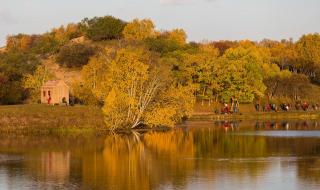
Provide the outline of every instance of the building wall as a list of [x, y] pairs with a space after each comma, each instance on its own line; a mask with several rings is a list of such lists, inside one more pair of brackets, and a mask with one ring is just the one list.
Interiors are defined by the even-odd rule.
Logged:
[[[63, 85], [58, 85], [60, 86], [52, 87], [42, 87], [41, 90], [41, 103], [46, 104], [48, 103], [48, 97], [49, 99], [48, 91], [50, 91], [51, 95], [51, 104], [61, 104], [62, 102], [63, 97], [67, 98], [66, 99], [66, 101], [69, 105], [69, 88], [67, 86]], [[46, 96], [43, 96], [43, 91], [47, 92], [46, 93]]]
[[[52, 87], [42, 87], [41, 90], [41, 103], [47, 104], [48, 102], [49, 94], [48, 96], [48, 91], [50, 91], [51, 95], [51, 103], [53, 103], [53, 99], [52, 94], [54, 94], [54, 88]], [[45, 97], [43, 93], [43, 92], [45, 91]]]

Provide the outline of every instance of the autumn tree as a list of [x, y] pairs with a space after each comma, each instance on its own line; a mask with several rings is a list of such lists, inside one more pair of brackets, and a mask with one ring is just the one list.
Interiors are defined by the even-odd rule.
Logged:
[[102, 105], [110, 89], [110, 86], [105, 84], [108, 80], [106, 73], [109, 65], [114, 58], [115, 54], [114, 50], [107, 48], [105, 48], [102, 53], [96, 56], [90, 58], [90, 60], [87, 65], [84, 65], [81, 71], [81, 75], [82, 81], [77, 81], [74, 85], [74, 95], [81, 99], [85, 104], [92, 105]]
[[263, 72], [263, 65], [268, 63], [268, 56], [263, 51], [258, 49], [254, 46], [246, 42], [243, 48], [242, 46], [236, 48], [232, 48], [226, 51], [225, 55], [220, 59], [221, 63], [222, 69], [221, 81], [222, 91], [220, 91], [220, 96], [224, 101], [228, 101], [232, 96], [238, 98], [240, 102], [252, 102], [255, 97], [262, 97], [266, 88], [263, 82], [264, 77]]
[[151, 38], [155, 36], [155, 27], [152, 21], [148, 19], [138, 20], [140, 19], [134, 19], [133, 21], [127, 24], [123, 31], [124, 38], [130, 40], [143, 40], [149, 38]]
[[180, 45], [185, 45], [186, 43], [187, 36], [186, 32], [182, 29], [173, 29], [175, 30], [165, 32], [163, 35], [168, 39], [173, 41], [179, 44]]
[[220, 40], [222, 41], [215, 41], [211, 42], [214, 47], [218, 49], [220, 54], [218, 55], [223, 55], [225, 52], [227, 50], [234, 47], [238, 46], [238, 42], [225, 40]]
[[307, 75], [313, 80], [319, 82], [320, 80], [319, 76], [320, 72], [320, 34], [316, 33], [314, 34], [303, 35], [299, 40], [296, 45], [296, 46], [300, 60], [301, 66], [300, 64], [299, 70], [303, 73]]
[[36, 44], [38, 37], [37, 35], [31, 35], [21, 34], [17, 34], [19, 35], [9, 36], [8, 35], [7, 40], [6, 49], [10, 51], [10, 50], [14, 50], [24, 52], [30, 51]]
[[92, 58], [88, 65], [84, 67], [83, 72], [85, 88], [91, 89], [91, 93], [98, 99], [103, 99], [103, 109], [106, 124], [110, 129], [125, 128], [135, 128], [140, 125], [159, 126], [159, 125], [172, 126], [184, 116], [190, 115], [194, 99], [192, 89], [187, 86], [183, 86], [176, 83], [172, 80], [170, 69], [165, 64], [160, 64], [161, 60], [151, 53], [142, 49], [129, 49], [122, 49], [116, 52], [110, 52], [106, 51], [95, 58]]
[[197, 90], [197, 95], [201, 100], [208, 99], [209, 101], [215, 97], [217, 92], [219, 88], [218, 80], [220, 71], [219, 66], [216, 61], [219, 54], [218, 50], [211, 45], [207, 44], [205, 45], [201, 45], [194, 51], [189, 52], [177, 51], [174, 53], [172, 53], [164, 58], [165, 62], [171, 66], [175, 79], [179, 84], [186, 85], [193, 85]]
[[299, 66], [298, 55], [297, 51], [296, 50], [294, 42], [291, 40], [287, 40], [275, 41], [266, 39], [262, 41], [258, 43], [258, 45], [267, 49], [270, 51], [270, 59], [272, 63], [277, 64], [280, 68], [282, 70], [290, 70], [294, 72], [296, 72]]
[[22, 79], [25, 74], [33, 73], [37, 65], [39, 65], [39, 59], [32, 55], [16, 51], [10, 51], [3, 54], [0, 52], [0, 76], [1, 80], [0, 85], [0, 104], [15, 104], [23, 102], [27, 98], [27, 94], [23, 86]]
[[162, 55], [168, 54], [168, 53], [176, 51], [183, 48], [176, 42], [168, 39], [167, 39], [162, 36], [159, 36], [155, 38], [149, 38], [146, 40], [146, 44], [147, 44], [149, 50], [160, 53]]
[[40, 90], [44, 83], [48, 81], [49, 80], [54, 79], [54, 75], [48, 70], [46, 66], [42, 65], [39, 65], [33, 74], [27, 74], [24, 76], [23, 83], [24, 88], [28, 90], [30, 95], [29, 96], [30, 100], [33, 102], [39, 102], [40, 100]]
[[78, 24], [72, 24], [72, 23], [65, 26], [61, 26], [58, 28], [52, 29], [52, 31], [50, 32], [58, 42], [62, 45], [66, 43], [70, 40], [74, 38], [75, 38], [79, 37], [83, 35]]
[[290, 72], [287, 70], [285, 70], [281, 71], [279, 67], [277, 65], [273, 64], [271, 65], [264, 65], [263, 70], [266, 75], [264, 78], [264, 84], [267, 86], [265, 94], [267, 95], [269, 99], [273, 99], [276, 95], [277, 96], [278, 89], [284, 88], [281, 86], [281, 82], [286, 80], [291, 77], [291, 72]]

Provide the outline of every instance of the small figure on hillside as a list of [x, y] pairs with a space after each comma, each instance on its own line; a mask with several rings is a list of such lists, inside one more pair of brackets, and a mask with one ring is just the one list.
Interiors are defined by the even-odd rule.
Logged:
[[277, 111], [277, 107], [275, 103], [274, 103], [272, 104], [271, 105], [271, 109], [276, 112]]

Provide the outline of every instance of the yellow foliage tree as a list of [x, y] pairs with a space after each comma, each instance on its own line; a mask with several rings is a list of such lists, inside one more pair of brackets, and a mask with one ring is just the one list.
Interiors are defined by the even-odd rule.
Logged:
[[171, 31], [165, 33], [165, 36], [169, 39], [176, 42], [180, 45], [185, 45], [186, 43], [187, 36], [186, 32], [182, 29], [175, 29]]
[[172, 80], [169, 68], [157, 63], [150, 52], [138, 49], [121, 49], [116, 54], [112, 61], [108, 65], [104, 75], [104, 81], [100, 81], [104, 89], [101, 93], [105, 94], [103, 110], [105, 117], [105, 122], [108, 128], [112, 129], [125, 128], [135, 128], [140, 125], [145, 124], [152, 127], [161, 125], [172, 126], [184, 116], [190, 114], [194, 100], [192, 88], [185, 87], [176, 85]]
[[106, 47], [103, 52], [98, 56], [92, 57], [89, 61], [87, 65], [83, 66], [81, 73], [81, 77], [83, 81], [75, 83], [75, 95], [84, 101], [85, 104], [95, 105], [99, 103], [99, 102], [103, 102], [107, 95], [106, 93], [110, 90], [110, 86], [106, 85], [108, 79], [106, 75], [105, 75], [109, 65], [113, 59], [114, 55], [114, 51]]
[[49, 80], [55, 78], [53, 74], [45, 67], [47, 66], [39, 65], [34, 73], [35, 74], [28, 74], [24, 76], [23, 83], [24, 88], [29, 90], [30, 96], [30, 100], [33, 102], [39, 102], [40, 100], [40, 90], [42, 85]]
[[123, 31], [124, 38], [130, 40], [145, 40], [143, 39], [154, 37], [156, 33], [155, 31], [155, 27], [152, 21], [148, 19], [138, 20], [140, 19], [134, 19], [133, 21], [127, 24]]

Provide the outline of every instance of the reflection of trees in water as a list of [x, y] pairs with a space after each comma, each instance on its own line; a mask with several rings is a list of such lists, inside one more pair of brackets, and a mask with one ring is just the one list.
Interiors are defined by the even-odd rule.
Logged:
[[298, 179], [309, 184], [310, 183], [315, 183], [319, 184], [320, 178], [320, 138], [280, 138], [274, 137], [272, 138], [267, 138], [267, 147], [269, 154], [273, 154], [277, 153], [278, 156], [289, 157], [294, 156], [298, 160], [287, 164], [294, 164], [297, 169], [297, 175]]
[[256, 122], [255, 127], [256, 129], [269, 130], [267, 129], [273, 130], [271, 129], [288, 130], [306, 130], [306, 129], [310, 130], [315, 129], [319, 129], [320, 125], [319, 121], [258, 121], [260, 122]]
[[60, 152], [53, 151], [49, 152], [42, 152], [38, 154], [34, 154], [29, 156], [29, 160], [26, 161], [26, 166], [33, 177], [40, 181], [48, 182], [65, 183], [69, 181], [70, 167], [70, 152]]
[[182, 157], [178, 153], [182, 153], [186, 156], [192, 156], [189, 150], [193, 148], [188, 143], [193, 141], [187, 141], [188, 137], [183, 137], [183, 135], [175, 135], [175, 133], [150, 133], [144, 135], [143, 137], [136, 133], [130, 134], [118, 134], [107, 136], [105, 139], [105, 147], [100, 155], [98, 151], [93, 155], [87, 155], [83, 161], [83, 180], [87, 187], [103, 187], [109, 189], [152, 189], [159, 188], [159, 184], [173, 183], [177, 186], [182, 186], [185, 184], [186, 176], [189, 167], [193, 168], [192, 164], [184, 162], [180, 162]]
[[292, 138], [280, 137], [282, 138], [276, 137], [269, 137], [267, 138], [266, 139], [266, 147], [268, 151], [269, 155], [277, 154], [279, 156], [295, 156], [302, 157], [315, 156], [319, 156], [320, 154], [320, 138], [306, 138], [298, 137]]
[[[76, 141], [74, 138], [44, 138], [40, 139], [31, 137], [4, 139], [0, 142], [0, 151], [13, 152], [17, 153], [22, 151], [28, 159], [25, 160], [23, 165], [15, 165], [15, 167], [25, 168], [27, 173], [34, 179], [45, 182], [50, 181], [64, 183], [72, 182], [81, 183], [82, 188], [123, 189], [154, 189], [163, 188], [164, 185], [179, 189], [185, 189], [192, 178], [205, 178], [214, 181], [222, 178], [226, 175], [233, 180], [249, 180], [255, 182], [260, 174], [264, 174], [271, 166], [273, 162], [266, 160], [269, 156], [291, 156], [310, 157], [314, 159], [289, 163], [297, 167], [297, 174], [301, 180], [313, 182], [320, 180], [318, 174], [320, 170], [311, 170], [320, 166], [316, 158], [320, 153], [320, 139], [314, 138], [280, 138], [238, 135], [238, 129], [226, 131], [220, 127], [213, 128], [200, 128], [178, 129], [165, 132], [147, 132], [143, 134], [134, 133], [109, 135], [105, 137], [92, 137]], [[42, 144], [35, 147], [37, 139]]]
[[320, 178], [320, 159], [318, 158], [310, 158], [303, 161], [298, 162], [297, 165], [297, 175], [300, 180], [306, 183], [310, 184], [319, 184]]
[[[214, 131], [192, 131], [184, 132], [180, 130], [173, 130], [168, 132], [152, 132], [144, 134], [138, 139], [139, 135], [134, 134], [128, 135], [115, 135], [107, 136], [105, 140], [105, 146], [101, 154], [97, 153], [86, 156], [83, 161], [83, 179], [87, 186], [114, 187], [121, 189], [150, 189], [159, 188], [161, 184], [164, 184], [178, 188], [184, 188], [188, 183], [188, 177], [194, 175], [196, 171], [199, 176], [210, 178], [210, 176], [217, 176], [222, 172], [232, 173], [235, 177], [240, 179], [245, 176], [249, 176], [253, 177], [257, 176], [257, 172], [263, 170], [268, 165], [267, 163], [247, 162], [237, 161], [237, 158], [254, 157], [260, 157], [265, 155], [265, 143], [264, 138], [246, 137], [248, 138], [222, 134], [218, 134]], [[221, 162], [220, 158], [231, 158], [231, 160]]]
[[[251, 179], [254, 180], [254, 178], [257, 174], [268, 166], [268, 163], [264, 162], [257, 163], [255, 159], [266, 156], [267, 154], [265, 137], [243, 136], [236, 135], [232, 133], [226, 133], [222, 131], [204, 129], [200, 130], [194, 130], [193, 134], [194, 138], [194, 144], [196, 144], [196, 157], [204, 159], [198, 160], [198, 164], [203, 171], [215, 171], [215, 175], [219, 175], [219, 173], [224, 172], [229, 173], [235, 177], [240, 179], [246, 176], [254, 177]], [[209, 159], [218, 160], [222, 160], [218, 162], [216, 161], [213, 162]]]
[[97, 150], [93, 153], [84, 155], [82, 163], [82, 176], [84, 185], [89, 188], [116, 189], [147, 189], [151, 186], [148, 171], [148, 160], [145, 156], [145, 150], [143, 145], [140, 141], [139, 135], [135, 133], [136, 134], [121, 134], [109, 135], [105, 138], [104, 147], [102, 150]]

